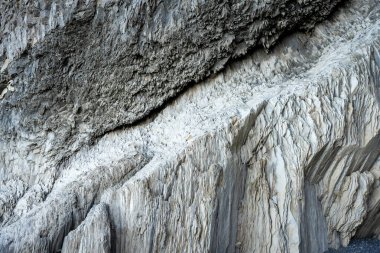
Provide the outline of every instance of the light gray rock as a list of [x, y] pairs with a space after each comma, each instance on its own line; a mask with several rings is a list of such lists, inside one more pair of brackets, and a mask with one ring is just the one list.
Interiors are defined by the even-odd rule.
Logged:
[[[256, 50], [243, 59], [228, 64], [224, 70], [187, 90], [163, 109], [132, 125], [111, 131], [101, 136], [90, 146], [82, 146], [86, 137], [108, 125], [99, 123], [85, 127], [77, 122], [71, 111], [63, 107], [56, 119], [67, 117], [65, 124], [58, 120], [48, 134], [41, 133], [37, 122], [35, 129], [3, 142], [4, 153], [2, 161], [5, 166], [0, 177], [6, 184], [0, 188], [0, 198], [2, 217], [0, 228], [0, 252], [179, 252], [324, 252], [330, 247], [346, 246], [353, 237], [379, 237], [380, 181], [379, 137], [380, 121], [380, 4], [377, 0], [352, 0], [336, 12], [329, 20], [317, 25], [311, 34], [296, 33], [286, 38], [268, 54], [265, 50]], [[12, 107], [8, 113], [14, 117], [9, 123], [16, 132], [15, 119], [24, 120], [31, 115], [19, 107]], [[2, 102], [4, 106], [21, 93], [16, 82], [9, 84]], [[37, 38], [36, 49], [50, 38], [59, 38], [61, 30], [53, 29], [50, 34]], [[114, 116], [105, 111], [99, 116], [95, 110], [88, 120], [103, 120]], [[71, 124], [72, 132], [62, 135], [65, 126]], [[21, 59], [16, 57], [6, 68], [10, 67]], [[189, 67], [191, 71], [198, 75], [200, 69]], [[63, 30], [71, 26], [63, 21]], [[17, 46], [11, 50], [17, 56]], [[32, 137], [39, 141], [27, 142]], [[57, 87], [66, 82], [57, 81]], [[109, 8], [117, 9], [115, 3]], [[86, 11], [78, 16], [87, 16]]]
[[37, 199], [30, 195], [30, 202], [37, 203], [42, 201], [50, 191], [54, 181], [58, 178], [62, 167], [67, 159], [84, 145], [93, 143], [107, 132], [133, 123], [149, 114], [192, 84], [223, 68], [227, 61], [244, 54], [249, 50], [262, 45], [268, 48], [276, 42], [281, 35], [292, 29], [309, 29], [327, 16], [341, 0], [273, 1], [241, 0], [229, 1], [178, 0], [152, 1], [140, 0], [134, 1], [52, 0], [26, 1], [1, 1], [0, 38], [0, 120], [0, 177], [5, 180], [22, 180], [30, 188], [41, 188], [43, 193]]
[[65, 237], [61, 253], [83, 252], [99, 252], [104, 253], [111, 252], [111, 229], [108, 216], [107, 206], [103, 204], [99, 204], [91, 209], [85, 220], [76, 229], [72, 231]]

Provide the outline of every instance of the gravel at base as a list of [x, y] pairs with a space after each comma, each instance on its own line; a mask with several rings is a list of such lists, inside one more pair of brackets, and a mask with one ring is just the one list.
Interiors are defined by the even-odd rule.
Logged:
[[350, 243], [346, 248], [341, 248], [337, 250], [331, 249], [330, 250], [325, 252], [326, 253], [380, 253], [380, 240], [372, 239], [363, 239], [361, 240], [355, 240]]

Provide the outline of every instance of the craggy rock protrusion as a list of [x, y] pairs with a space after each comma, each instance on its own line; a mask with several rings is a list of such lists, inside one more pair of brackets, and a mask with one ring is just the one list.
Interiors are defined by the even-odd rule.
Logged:
[[170, 98], [175, 96], [186, 87], [222, 69], [228, 60], [244, 54], [251, 48], [263, 45], [268, 48], [275, 43], [282, 34], [293, 29], [309, 29], [327, 16], [341, 0], [267, 1], [205, 1], [199, 0], [177, 1], [149, 1], [145, 0], [131, 1], [77, 1], [45, 1], [7, 1], [1, 4], [0, 77], [2, 90], [12, 82], [13, 90], [8, 89], [0, 101], [0, 177], [5, 179], [20, 178], [30, 186], [39, 183], [43, 189], [42, 199], [50, 190], [51, 184], [44, 179], [49, 174], [49, 181], [57, 179], [61, 165], [85, 144], [92, 143], [101, 135], [118, 127], [134, 123], [165, 103]]
[[[77, 136], [71, 147], [57, 144], [70, 143], [72, 132], [62, 135], [49, 128], [46, 143], [44, 133], [31, 136], [21, 132], [1, 147], [8, 151], [1, 161], [11, 166], [0, 169], [3, 183], [0, 187], [0, 211], [3, 217], [0, 226], [0, 252], [45, 252], [70, 251], [74, 248], [89, 252], [104, 239], [99, 251], [124, 252], [289, 252], [293, 253], [322, 252], [329, 247], [345, 246], [353, 237], [379, 237], [379, 197], [380, 65], [380, 4], [378, 0], [353, 0], [328, 20], [317, 26], [311, 35], [297, 33], [286, 38], [268, 54], [263, 50], [254, 51], [246, 58], [230, 64], [220, 73], [192, 87], [161, 111], [134, 125], [109, 132], [87, 147], [80, 146], [95, 128], [88, 128], [89, 133]], [[77, 119], [68, 117], [66, 122], [74, 133], [87, 129], [72, 123]], [[16, 90], [6, 92], [3, 102], [7, 103], [18, 94], [17, 85], [12, 83]], [[80, 16], [93, 21], [96, 14], [83, 12]], [[70, 114], [65, 106], [57, 117]], [[64, 58], [62, 64], [70, 67], [70, 58]], [[11, 131], [21, 129], [10, 121]], [[19, 107], [11, 107], [15, 119], [19, 119], [15, 111]], [[35, 44], [38, 49], [48, 35]], [[35, 144], [38, 140], [43, 143], [42, 148]], [[9, 67], [22, 58], [9, 62]], [[82, 115], [83, 109], [78, 109], [78, 115]], [[59, 130], [67, 125], [57, 125]], [[37, 134], [40, 125], [35, 124]]]
[[90, 213], [87, 216], [83, 223], [77, 227], [74, 231], [72, 231], [65, 237], [61, 253], [70, 253], [74, 252], [78, 253], [89, 252], [93, 252], [106, 253], [111, 252], [111, 229], [109, 220], [108, 215], [107, 206], [104, 204], [99, 204], [91, 209]]

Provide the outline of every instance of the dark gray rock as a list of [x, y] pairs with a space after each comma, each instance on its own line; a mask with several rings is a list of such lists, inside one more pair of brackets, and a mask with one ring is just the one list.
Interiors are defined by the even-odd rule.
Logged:
[[[272, 45], [286, 32], [293, 29], [308, 29], [331, 12], [337, 1], [204, 2], [106, 1], [28, 1], [1, 2], [0, 84], [0, 252], [298, 252], [320, 252], [348, 244], [353, 237], [379, 236], [378, 222], [380, 174], [379, 143], [380, 115], [378, 95], [380, 90], [380, 3], [376, 0], [354, 0], [316, 28], [311, 34], [297, 33], [285, 39], [268, 54]], [[229, 62], [262, 45], [245, 59]], [[195, 83], [172, 103], [167, 102]], [[221, 70], [218, 74], [199, 83], [197, 82]]]
[[[0, 63], [2, 67], [0, 90], [5, 90], [9, 83], [14, 91], [5, 93], [0, 103], [0, 134], [2, 150], [0, 154], [1, 167], [0, 178], [8, 178], [11, 171], [20, 170], [19, 176], [31, 183], [35, 182], [28, 171], [37, 169], [44, 173], [34, 161], [43, 159], [44, 169], [51, 169], [69, 157], [84, 144], [92, 143], [100, 136], [119, 127], [131, 124], [146, 116], [190, 85], [220, 70], [230, 60], [245, 54], [250, 49], [263, 46], [268, 49], [286, 32], [295, 29], [309, 29], [328, 15], [341, 0], [269, 1], [170, 1], [90, 1], [27, 1], [23, 3], [2, 2], [1, 20]], [[16, 154], [23, 160], [22, 164], [15, 164], [13, 158], [9, 157], [9, 152]]]

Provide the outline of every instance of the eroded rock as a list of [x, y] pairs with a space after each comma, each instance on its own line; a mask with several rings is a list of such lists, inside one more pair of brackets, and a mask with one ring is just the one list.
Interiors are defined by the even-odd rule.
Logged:
[[[8, 178], [17, 178], [17, 190], [7, 185], [1, 194], [3, 220], [0, 229], [0, 252], [52, 252], [61, 250], [71, 252], [322, 252], [331, 247], [346, 246], [353, 237], [368, 237], [379, 236], [379, 199], [380, 59], [380, 4], [375, 0], [354, 0], [338, 11], [330, 20], [318, 25], [311, 35], [297, 33], [285, 39], [269, 54], [263, 50], [254, 51], [246, 58], [230, 64], [222, 72], [191, 88], [159, 112], [134, 125], [109, 132], [89, 146], [82, 147], [83, 142], [92, 131], [97, 131], [96, 124], [83, 128], [75, 123], [70, 126], [76, 134], [50, 131], [47, 136], [35, 134], [34, 138], [41, 140], [42, 147], [21, 141], [31, 137], [21, 135], [4, 144], [14, 143], [2, 160], [16, 166], [3, 169], [4, 181], [11, 182]], [[76, 122], [70, 111], [62, 109], [60, 117], [67, 116], [67, 125]], [[69, 143], [72, 136], [79, 138], [74, 149], [69, 145], [57, 148], [57, 143]], [[35, 169], [25, 176], [20, 172], [29, 166], [34, 163]], [[3, 103], [17, 96], [17, 86], [16, 91], [7, 95]], [[96, 113], [87, 120], [101, 120], [106, 113], [100, 116]], [[97, 14], [84, 14], [78, 16], [94, 20]], [[66, 155], [70, 156], [56, 167], [55, 162]], [[116, 3], [99, 3], [114, 9]], [[88, 129], [88, 134], [80, 135], [82, 129]], [[39, 123], [34, 130], [39, 134]]]

